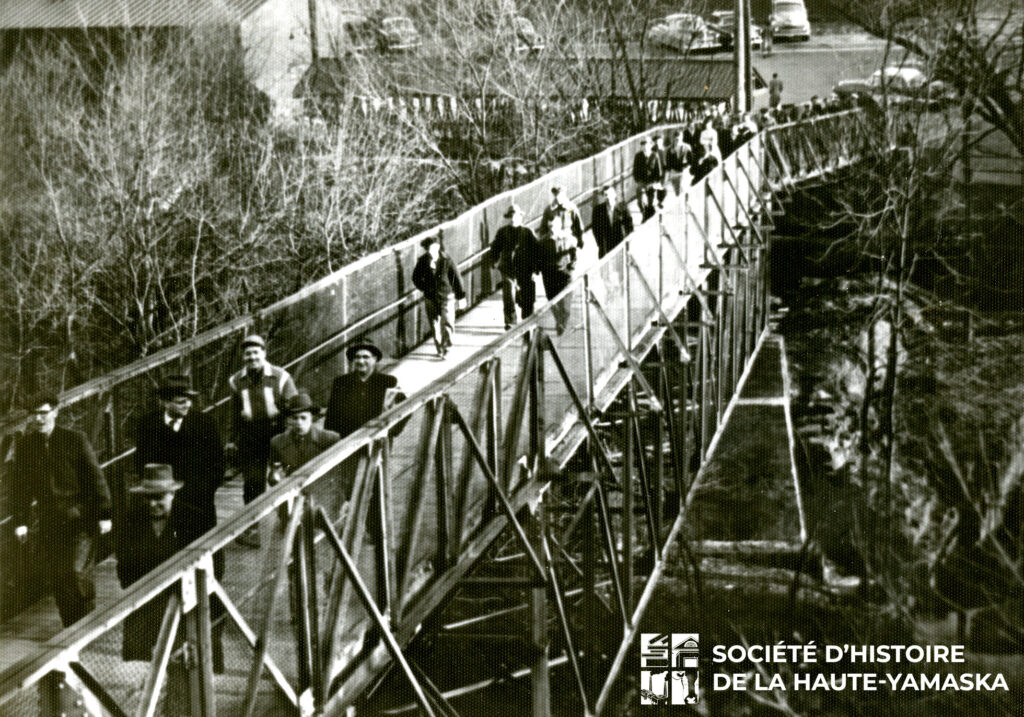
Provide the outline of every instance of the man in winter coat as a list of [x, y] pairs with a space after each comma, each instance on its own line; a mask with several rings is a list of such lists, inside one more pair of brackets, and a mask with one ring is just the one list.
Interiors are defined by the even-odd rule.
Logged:
[[[243, 339], [242, 345], [244, 368], [229, 378], [229, 385], [232, 391], [233, 420], [231, 441], [227, 447], [236, 457], [236, 463], [243, 476], [243, 500], [247, 505], [265, 491], [271, 437], [283, 430], [283, 416], [281, 409], [285, 401], [296, 395], [297, 391], [292, 378], [285, 369], [271, 364], [266, 360], [266, 342], [259, 335], [251, 335]], [[253, 547], [259, 547], [259, 531], [255, 528], [239, 537], [239, 543]]]
[[421, 245], [426, 251], [418, 260], [413, 271], [412, 279], [414, 286], [423, 293], [425, 309], [433, 330], [433, 337], [438, 356], [443, 359], [452, 344], [457, 300], [461, 303], [466, 298], [458, 269], [453, 261], [443, 250], [439, 235], [422, 240]]
[[512, 203], [504, 215], [510, 223], [499, 228], [489, 249], [489, 257], [501, 274], [501, 282], [505, 330], [509, 329], [516, 321], [516, 304], [520, 307], [524, 319], [532, 315], [535, 301], [535, 288], [533, 277], [536, 261], [537, 239], [532, 230], [523, 225], [524, 213], [518, 205]]
[[[546, 296], [550, 301], [565, 289], [572, 277], [575, 268], [578, 250], [583, 248], [583, 235], [582, 224], [577, 207], [566, 195], [563, 187], [556, 185], [552, 187], [552, 201], [544, 212], [540, 229], [538, 259]], [[552, 306], [558, 335], [562, 335], [568, 326], [572, 297], [569, 296]]]
[[625, 237], [632, 233], [634, 229], [633, 219], [626, 205], [617, 201], [617, 195], [614, 187], [610, 185], [603, 187], [593, 211], [591, 223], [591, 229], [598, 247], [598, 254], [601, 258], [623, 241]]
[[111, 503], [110, 492], [92, 447], [82, 432], [55, 425], [60, 403], [55, 395], [39, 394], [28, 401], [29, 415], [26, 432], [15, 442], [10, 496], [15, 538], [22, 543], [27, 542], [32, 503], [36, 502], [39, 525], [39, 546], [45, 558], [41, 566], [56, 602], [63, 626], [70, 626], [93, 609], [95, 601], [95, 589], [92, 572], [96, 556], [95, 538], [111, 531]]

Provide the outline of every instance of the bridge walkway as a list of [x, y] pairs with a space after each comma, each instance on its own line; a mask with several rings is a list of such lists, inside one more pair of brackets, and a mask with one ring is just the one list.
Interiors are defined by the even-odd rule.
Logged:
[[[48, 701], [69, 690], [115, 714], [150, 715], [184, 686], [187, 714], [273, 714], [310, 706], [331, 714], [352, 703], [390, 665], [406, 678], [425, 714], [448, 714], [444, 701], [403, 650], [478, 566], [509, 569], [532, 602], [535, 640], [544, 658], [533, 670], [535, 695], [549, 694], [548, 659], [572, 664], [582, 714], [600, 713], [608, 686], [636, 632], [645, 591], [657, 580], [667, 528], [681, 526], [666, 497], [686, 491], [691, 454], [705, 459], [767, 318], [766, 235], [760, 228], [772, 209], [770, 174], [788, 176], [784, 161], [772, 167], [760, 138], [755, 138], [682, 198], [670, 194], [665, 211], [573, 281], [558, 300], [572, 303], [571, 329], [555, 336], [549, 305], [507, 333], [501, 327], [500, 298], [481, 296], [457, 324], [456, 346], [443, 363], [423, 343], [391, 368], [411, 398], [297, 471], [294, 477], [240, 511], [237, 483], [222, 490], [222, 524], [127, 591], [41, 645], [18, 642], [24, 656], [0, 675], [1, 713], [39, 715], [37, 688]], [[121, 622], [137, 607], [167, 588], [176, 591], [152, 665], [119, 661]], [[603, 686], [586, 673], [608, 650], [579, 626], [598, 625], [619, 645], [616, 663]], [[319, 346], [293, 359], [293, 374], [320, 399], [330, 378], [323, 364], [307, 360]], [[224, 622], [224, 672], [215, 676], [211, 622]], [[234, 538], [258, 522], [265, 540], [260, 550], [237, 548]], [[228, 571], [220, 580], [212, 574], [212, 554], [227, 550]], [[295, 506], [288, 526], [276, 526], [276, 510], [287, 502]], [[582, 446], [586, 463], [581, 472], [562, 473]], [[291, 317], [300, 320], [312, 308], [295, 301]], [[606, 159], [630, 156], [635, 138]], [[552, 503], [550, 524], [540, 517], [541, 504]], [[46, 634], [29, 620], [22, 635]], [[564, 168], [578, 185], [582, 165]], [[355, 481], [347, 503], [337, 487]], [[532, 212], [548, 192], [534, 190]], [[510, 578], [484, 575], [493, 588]], [[239, 333], [249, 328], [242, 320], [226, 330]], [[552, 627], [556, 640], [535, 636]], [[590, 596], [568, 605], [566, 595]]]

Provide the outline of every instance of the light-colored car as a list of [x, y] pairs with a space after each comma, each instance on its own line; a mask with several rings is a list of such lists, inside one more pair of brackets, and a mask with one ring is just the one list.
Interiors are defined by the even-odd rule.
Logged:
[[883, 95], [887, 95], [890, 101], [898, 104], [911, 102], [924, 104], [929, 107], [938, 107], [956, 102], [956, 92], [940, 80], [930, 81], [927, 76], [921, 69], [911, 66], [889, 66], [874, 72], [868, 79], [840, 81], [834, 88], [835, 94], [840, 97], [856, 94], [880, 99]]
[[718, 32], [709, 27], [702, 17], [689, 13], [679, 13], [666, 16], [662, 21], [652, 27], [648, 33], [648, 39], [653, 44], [664, 46], [682, 52], [713, 52], [722, 49], [722, 43]]
[[398, 52], [412, 50], [422, 46], [422, 37], [410, 18], [403, 16], [393, 16], [382, 19], [377, 29], [378, 49], [383, 52]]
[[532, 22], [524, 16], [518, 15], [513, 17], [511, 21], [512, 29], [515, 35], [514, 39], [516, 52], [520, 53], [527, 52], [539, 52], [545, 48], [545, 43], [543, 39], [536, 30]]
[[774, 39], [797, 39], [805, 41], [809, 40], [811, 36], [811, 27], [803, 0], [773, 0], [770, 21], [770, 28]]
[[[712, 29], [719, 33], [719, 39], [724, 49], [731, 49], [736, 29], [735, 12], [730, 10], [717, 10], [710, 13], [710, 17], [707, 23]], [[749, 30], [750, 45], [752, 49], [761, 49], [763, 44], [763, 33], [760, 26], [751, 23]]]

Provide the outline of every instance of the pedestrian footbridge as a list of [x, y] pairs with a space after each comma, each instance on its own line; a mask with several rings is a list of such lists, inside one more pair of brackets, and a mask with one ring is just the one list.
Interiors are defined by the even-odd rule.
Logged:
[[[766, 271], [773, 214], [797, 183], [822, 180], [869, 150], [863, 117], [852, 111], [765, 130], [726, 158], [722, 166], [692, 187], [669, 187], [665, 208], [606, 257], [581, 262], [581, 272], [557, 300], [571, 302], [571, 324], [562, 336], [555, 333], [550, 303], [507, 332], [485, 250], [510, 200], [537, 222], [556, 182], [563, 185], [589, 219], [592, 194], [603, 184], [615, 184], [625, 198], [634, 196], [630, 169], [641, 135], [484, 203], [438, 229], [464, 276], [472, 308], [458, 321], [455, 347], [443, 362], [427, 347], [425, 318], [409, 279], [421, 236], [361, 259], [272, 306], [67, 392], [62, 416], [92, 436], [116, 496], [129, 485], [133, 426], [161, 374], [190, 372], [209, 410], [226, 421], [227, 378], [238, 363], [240, 338], [256, 330], [269, 338], [271, 361], [288, 367], [299, 385], [323, 401], [333, 377], [345, 370], [343, 348], [355, 338], [371, 338], [396, 360], [389, 366], [410, 398], [298, 470], [294, 477], [243, 508], [237, 477], [218, 492], [220, 526], [126, 591], [118, 588], [110, 558], [99, 567], [98, 609], [62, 632], [51, 604], [40, 600], [4, 623], [0, 643], [0, 715], [233, 715], [397, 711], [406, 703], [428, 715], [456, 715], [461, 694], [523, 676], [523, 701], [507, 713], [584, 714], [603, 712], [670, 544], [687, 523], [691, 498], [723, 440], [734, 404], [768, 412], [784, 403], [782, 395], [735, 397], [762, 346], [777, 346], [766, 334], [770, 310]], [[121, 625], [130, 612], [167, 588], [174, 592], [150, 663], [120, 661]], [[241, 548], [233, 540], [254, 524], [262, 531], [262, 549]], [[223, 578], [214, 577], [212, 555], [223, 549], [228, 563]], [[276, 507], [291, 504], [290, 520], [279, 525]], [[790, 543], [803, 541], [802, 522], [795, 520]], [[356, 477], [350, 496], [339, 488], [352, 475]]]

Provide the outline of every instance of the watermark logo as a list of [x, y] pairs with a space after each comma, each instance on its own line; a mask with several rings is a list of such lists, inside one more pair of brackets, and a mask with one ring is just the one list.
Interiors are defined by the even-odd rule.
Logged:
[[674, 705], [695, 704], [700, 701], [699, 673], [699, 635], [694, 633], [641, 633], [641, 705], [670, 704]]

